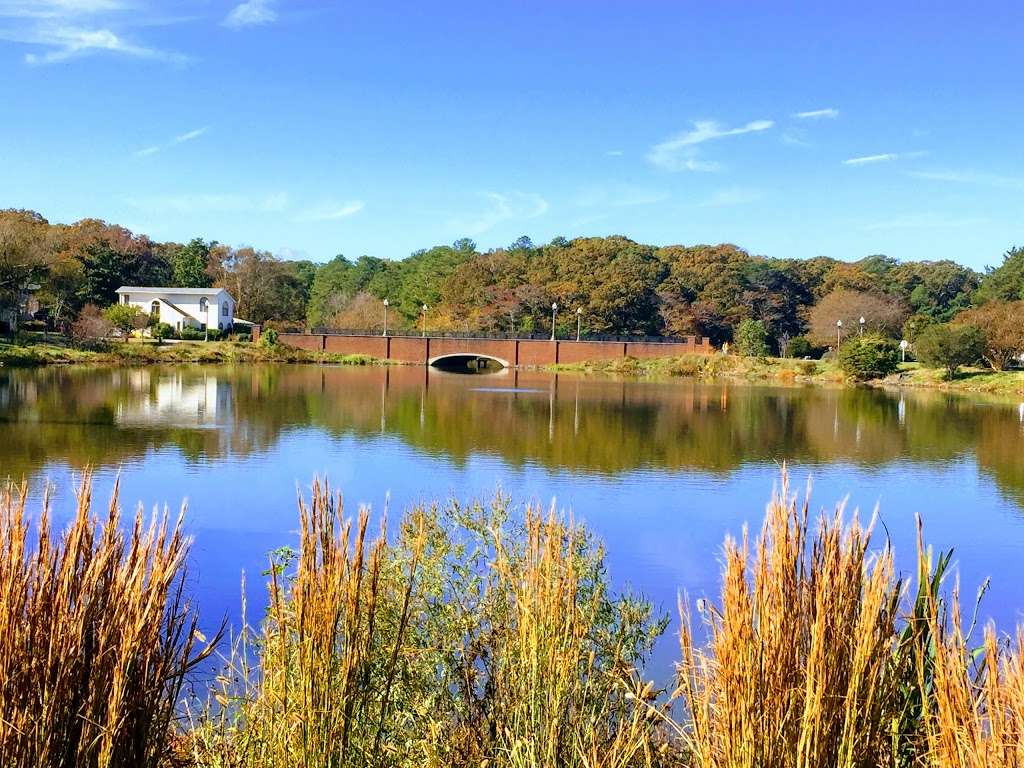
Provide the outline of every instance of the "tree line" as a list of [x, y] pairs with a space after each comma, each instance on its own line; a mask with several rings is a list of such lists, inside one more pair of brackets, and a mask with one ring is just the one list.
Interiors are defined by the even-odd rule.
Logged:
[[557, 238], [538, 246], [525, 236], [505, 247], [482, 251], [469, 238], [417, 251], [401, 261], [365, 255], [353, 260], [340, 255], [325, 263], [283, 259], [251, 247], [236, 248], [198, 238], [186, 243], [161, 243], [113, 224], [89, 218], [69, 225], [53, 224], [33, 211], [0, 210], [0, 312], [12, 310], [28, 289], [49, 323], [59, 328], [90, 305], [101, 308], [114, 303], [119, 285], [225, 287], [237, 301], [237, 316], [251, 321], [285, 326], [381, 329], [384, 321], [383, 300], [388, 299], [390, 328], [416, 327], [426, 305], [428, 327], [435, 330], [514, 333], [551, 332], [552, 303], [561, 307], [554, 320], [560, 333], [575, 333], [578, 308], [585, 333], [627, 335], [700, 335], [718, 345], [748, 334], [752, 322], [768, 353], [832, 347], [846, 335], [859, 333], [863, 316], [865, 330], [892, 338], [914, 338], [930, 325], [948, 322], [969, 312], [1024, 300], [1024, 248], [1010, 248], [999, 265], [980, 273], [951, 260], [901, 261], [887, 255], [871, 255], [851, 263], [823, 256], [806, 259], [768, 258], [730, 244], [650, 246], [621, 236]]

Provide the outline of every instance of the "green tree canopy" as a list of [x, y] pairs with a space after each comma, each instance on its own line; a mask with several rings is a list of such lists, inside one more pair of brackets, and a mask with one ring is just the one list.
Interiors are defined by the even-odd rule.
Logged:
[[209, 266], [210, 254], [210, 245], [200, 238], [194, 238], [188, 244], [183, 246], [174, 254], [172, 264], [172, 278], [175, 285], [181, 287], [208, 287], [213, 283], [207, 271]]

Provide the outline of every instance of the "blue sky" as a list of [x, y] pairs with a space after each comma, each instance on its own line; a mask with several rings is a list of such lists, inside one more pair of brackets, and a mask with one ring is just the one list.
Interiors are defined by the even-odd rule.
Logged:
[[951, 258], [980, 269], [1024, 238], [1024, 72], [1019, 53], [1024, 20], [1021, 2], [675, 2], [546, 0], [542, 2], [318, 2], [295, 0], [0, 0], [0, 207], [33, 207], [55, 222], [94, 215], [162, 240], [203, 237], [322, 261], [338, 253], [399, 258], [418, 248], [470, 236], [483, 247], [505, 245], [523, 233], [542, 243], [554, 236], [622, 234], [656, 244], [726, 241], [769, 256], [855, 258], [879, 252], [905, 259]]

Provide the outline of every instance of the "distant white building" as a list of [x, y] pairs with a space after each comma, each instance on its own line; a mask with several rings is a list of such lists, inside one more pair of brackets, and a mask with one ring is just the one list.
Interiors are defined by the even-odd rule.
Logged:
[[224, 288], [190, 288], [122, 286], [117, 292], [121, 304], [135, 306], [153, 318], [158, 318], [160, 322], [169, 324], [178, 331], [187, 327], [203, 330], [207, 328], [225, 330], [232, 328], [234, 321], [235, 300]]

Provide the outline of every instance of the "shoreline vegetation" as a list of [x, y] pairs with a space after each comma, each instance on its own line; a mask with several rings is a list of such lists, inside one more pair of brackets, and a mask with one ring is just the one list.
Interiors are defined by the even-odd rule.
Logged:
[[416, 506], [374, 536], [368, 510], [346, 519], [340, 496], [319, 481], [299, 504], [299, 547], [272, 552], [265, 576], [269, 608], [244, 626], [205, 637], [190, 601], [183, 517], [144, 515], [121, 524], [115, 496], [102, 519], [93, 513], [88, 474], [80, 487], [77, 513], [64, 531], [52, 530], [48, 513], [29, 513], [28, 487], [8, 484], [0, 493], [0, 760], [5, 765], [184, 767], [333, 766], [420, 768], [661, 768], [891, 765], [900, 768], [1018, 767], [1024, 752], [1024, 629], [1012, 638], [961, 613], [958, 587], [950, 588], [952, 552], [934, 553], [924, 545], [920, 520], [915, 577], [897, 575], [894, 552], [841, 506], [816, 518], [790, 488], [784, 471], [759, 531], [724, 541], [719, 595], [681, 601], [677, 672], [669, 682], [651, 680], [645, 666], [653, 645], [669, 624], [642, 596], [613, 590], [600, 542], [569, 518], [531, 507], [519, 512], [500, 496], [489, 504]]
[[924, 367], [917, 363], [902, 363], [894, 374], [872, 380], [855, 383], [834, 360], [806, 360], [766, 357], [747, 357], [736, 355], [691, 355], [678, 357], [640, 360], [633, 358], [618, 360], [550, 366], [547, 370], [668, 380], [675, 377], [690, 377], [713, 381], [736, 381], [740, 382], [832, 386], [850, 386], [855, 384], [888, 388], [924, 388], [958, 392], [1009, 396], [1024, 394], [1024, 370], [995, 371], [972, 367], [961, 367], [953, 379], [946, 378], [943, 371]]
[[[75, 345], [59, 336], [53, 336], [47, 341], [38, 340], [20, 344], [0, 340], [0, 366], [25, 366], [77, 364], [106, 365], [257, 363], [289, 363], [343, 365], [381, 365], [396, 364], [366, 355], [344, 355], [308, 351], [277, 344], [268, 345], [245, 342], [178, 342], [159, 344], [151, 342], [108, 342], [91, 349]], [[643, 359], [630, 358], [548, 366], [543, 369], [551, 372], [657, 379], [686, 377], [704, 380], [837, 387], [855, 384], [833, 359], [812, 360], [715, 354]], [[904, 363], [895, 373], [863, 384], [888, 388], [924, 388], [971, 394], [1012, 396], [1024, 394], [1024, 371], [993, 371], [989, 369], [962, 367], [953, 379], [946, 378], [940, 370], [926, 368], [916, 363]]]

